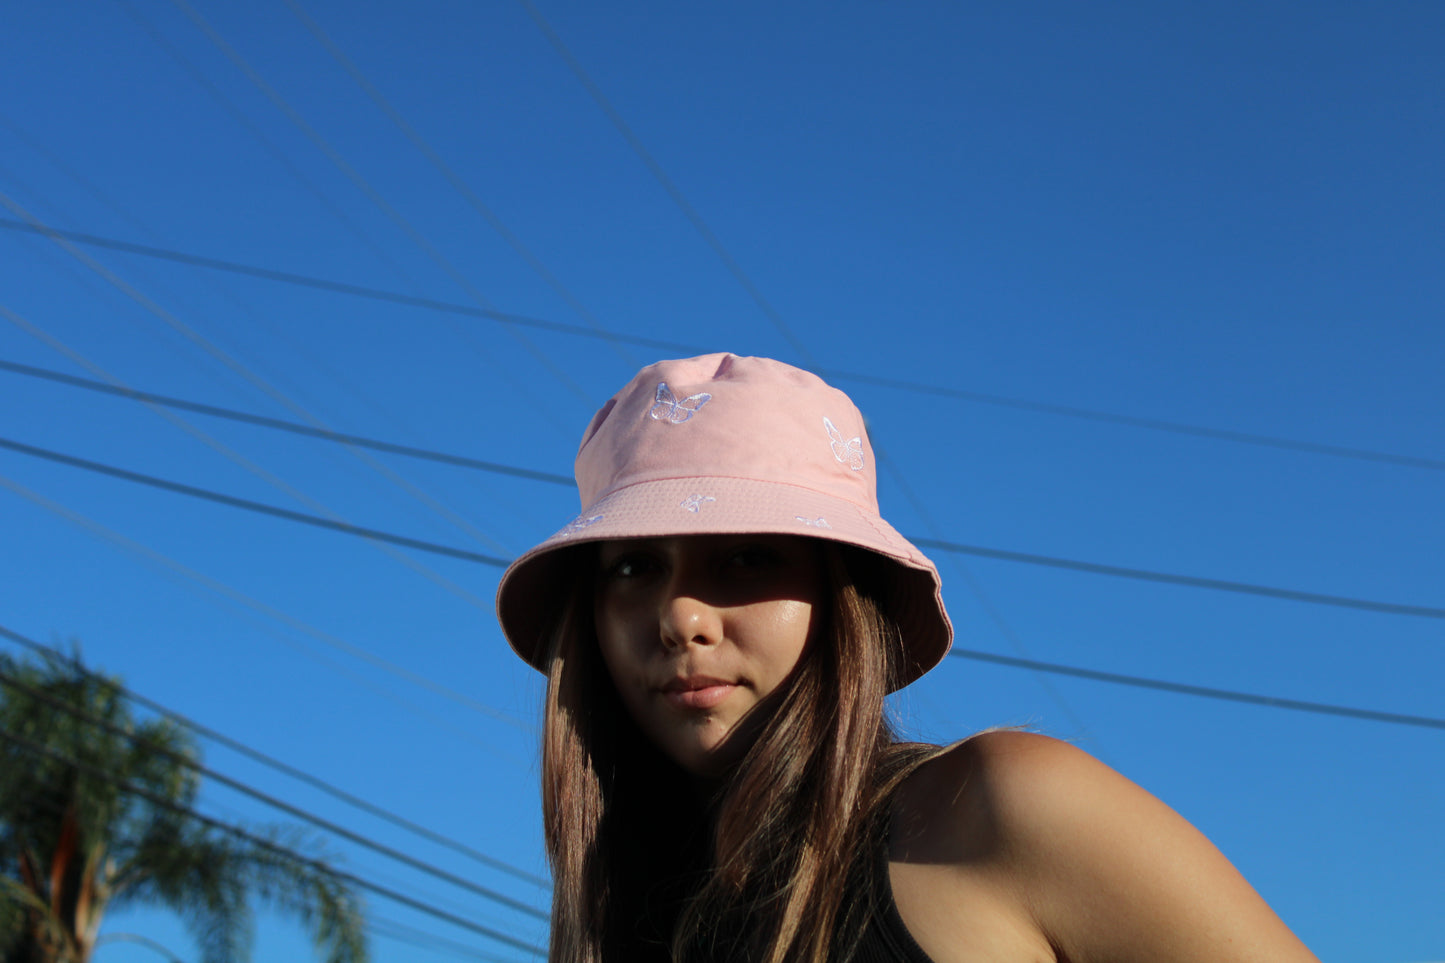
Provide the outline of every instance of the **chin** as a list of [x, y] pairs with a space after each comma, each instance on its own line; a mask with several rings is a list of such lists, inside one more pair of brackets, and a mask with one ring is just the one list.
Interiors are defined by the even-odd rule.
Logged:
[[707, 745], [700, 745], [693, 743], [685, 746], [676, 744], [662, 744], [663, 754], [682, 770], [691, 776], [706, 779], [718, 779], [724, 777], [736, 764], [743, 754], [728, 750], [724, 741]]
[[757, 736], [756, 727], [745, 722], [735, 726], [732, 730], [719, 739], [710, 740], [703, 744], [693, 743], [685, 747], [674, 746], [667, 750], [667, 754], [680, 768], [697, 779], [714, 782], [724, 780], [731, 775], [751, 747]]

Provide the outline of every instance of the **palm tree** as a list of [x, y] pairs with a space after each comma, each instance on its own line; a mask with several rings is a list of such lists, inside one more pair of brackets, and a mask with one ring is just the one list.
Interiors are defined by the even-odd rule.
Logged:
[[252, 928], [251, 907], [255, 900], [297, 917], [311, 932], [318, 956], [328, 963], [367, 963], [360, 905], [350, 886], [323, 863], [297, 852], [306, 840], [282, 827], [238, 832], [193, 813], [201, 781], [194, 767], [199, 752], [188, 734], [167, 720], [135, 721], [117, 681], [85, 670], [75, 658], [22, 661], [0, 654], [0, 959], [7, 963], [89, 963], [106, 910], [135, 905], [162, 905], [181, 915], [196, 938], [203, 963], [228, 963], [247, 959]]

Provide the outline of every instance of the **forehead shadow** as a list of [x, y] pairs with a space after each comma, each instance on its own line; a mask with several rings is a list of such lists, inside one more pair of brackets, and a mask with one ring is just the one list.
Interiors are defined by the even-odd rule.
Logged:
[[716, 557], [753, 544], [783, 553], [783, 563], [770, 573], [759, 573], [757, 578], [724, 579], [692, 579], [687, 590], [710, 604], [736, 604], [803, 599], [819, 607], [826, 606], [831, 593], [824, 553], [829, 550], [827, 540], [792, 534], [767, 532], [763, 533], [716, 533], [668, 536], [644, 536], [592, 542], [592, 568], [599, 576], [604, 565], [623, 557], [630, 551], [655, 552], [665, 560], [676, 558], [681, 549], [684, 558], [704, 562], [721, 561]]

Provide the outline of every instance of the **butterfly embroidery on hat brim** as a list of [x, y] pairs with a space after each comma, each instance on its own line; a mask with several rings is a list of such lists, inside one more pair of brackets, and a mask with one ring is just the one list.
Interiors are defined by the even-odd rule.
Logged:
[[604, 515], [597, 514], [591, 516], [579, 515], [557, 532], [554, 538], [568, 538], [572, 535], [582, 531], [603, 519]]
[[830, 444], [835, 460], [855, 471], [860, 471], [864, 466], [864, 458], [862, 450], [861, 435], [846, 440], [829, 418], [823, 416], [823, 423], [830, 439]]
[[681, 424], [692, 418], [712, 397], [709, 393], [700, 393], [678, 400], [666, 382], [659, 382], [655, 394], [655, 402], [648, 413], [653, 420], [664, 421], [671, 424]]
[[708, 502], [715, 502], [716, 498], [712, 496], [707, 496], [694, 493], [679, 503], [679, 507], [683, 508], [690, 512], [695, 514], [699, 512], [703, 503]]

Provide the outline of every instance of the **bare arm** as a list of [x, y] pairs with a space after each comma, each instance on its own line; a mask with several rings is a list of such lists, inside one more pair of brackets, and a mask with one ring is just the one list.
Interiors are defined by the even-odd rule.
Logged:
[[900, 874], [899, 911], [922, 922], [929, 942], [940, 951], [951, 942], [947, 930], [957, 920], [959, 941], [968, 942], [979, 920], [946, 908], [979, 903], [980, 896], [996, 899], [1060, 959], [1073, 963], [1305, 963], [1316, 960], [1225, 858], [1200, 832], [1158, 799], [1080, 750], [1044, 736], [996, 731], [973, 738], [935, 760], [910, 779], [900, 797], [901, 856], [915, 867], [928, 866], [928, 887], [908, 886], [908, 866]]

